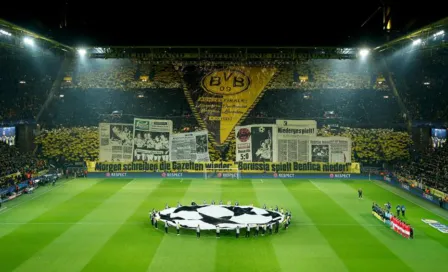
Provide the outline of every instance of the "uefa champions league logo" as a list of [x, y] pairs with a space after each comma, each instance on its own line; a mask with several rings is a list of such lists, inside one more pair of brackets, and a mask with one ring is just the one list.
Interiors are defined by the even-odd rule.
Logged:
[[330, 178], [334, 178], [334, 174], [330, 174]]
[[220, 178], [222, 177], [222, 173], [220, 171], [218, 174], [217, 172], [217, 177]]
[[162, 177], [166, 177], [167, 175], [166, 171], [165, 173], [164, 171], [161, 175]]
[[110, 177], [112, 175], [108, 172], [104, 175], [106, 175], [106, 177]]
[[277, 175], [279, 174], [275, 173], [273, 174], [274, 178], [277, 178], [279, 176]]

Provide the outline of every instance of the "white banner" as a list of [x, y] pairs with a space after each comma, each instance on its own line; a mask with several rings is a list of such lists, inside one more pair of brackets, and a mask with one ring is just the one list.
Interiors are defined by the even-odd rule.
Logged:
[[133, 128], [133, 124], [100, 123], [99, 126], [99, 136], [100, 140], [99, 153], [99, 161], [121, 161], [119, 162], [128, 161], [132, 161]]
[[311, 151], [309, 154], [309, 162], [317, 162], [340, 163], [347, 163], [351, 162], [351, 139], [344, 137], [310, 137], [309, 140], [309, 150]]
[[235, 127], [236, 139], [236, 161], [257, 162], [277, 162], [277, 125], [269, 125], [263, 124], [261, 125], [254, 125], [239, 127]]
[[294, 139], [298, 136], [317, 136], [317, 122], [314, 120], [276, 120], [276, 124], [278, 128], [278, 139]]
[[199, 132], [172, 134], [170, 140], [170, 161], [181, 161], [204, 162], [209, 162], [210, 160], [208, 150], [208, 131], [199, 131]]
[[134, 134], [133, 149], [133, 157], [134, 161], [169, 161], [169, 151], [170, 149], [169, 144], [170, 134], [172, 133], [173, 125], [172, 120], [155, 120], [134, 118], [134, 129], [133, 136]]
[[304, 161], [309, 162], [309, 137], [315, 137], [317, 133], [317, 122], [314, 120], [275, 120], [278, 128], [277, 142], [278, 152], [278, 161], [281, 162]]

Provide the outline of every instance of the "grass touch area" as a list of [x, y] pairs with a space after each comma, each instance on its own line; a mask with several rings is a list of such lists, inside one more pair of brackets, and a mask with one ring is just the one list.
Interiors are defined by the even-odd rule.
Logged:
[[[433, 219], [448, 225], [448, 213], [405, 193], [378, 182], [355, 180], [254, 180], [118, 179], [89, 179], [73, 179], [54, 187], [40, 188], [36, 193], [5, 204], [8, 208], [0, 211], [0, 271], [185, 271], [370, 271], [445, 271], [448, 263], [448, 236], [423, 223], [422, 218]], [[244, 238], [235, 239], [234, 233], [224, 233], [218, 241], [213, 233], [205, 233], [197, 240], [193, 231], [182, 231], [180, 236], [174, 235], [174, 228], [168, 235], [151, 227], [147, 214], [152, 208], [163, 209], [166, 203], [174, 207], [179, 200], [185, 205], [194, 200], [199, 203], [213, 199], [257, 205], [278, 206], [292, 211], [293, 218], [290, 228], [272, 236]], [[372, 201], [382, 204], [390, 201], [394, 209], [397, 204], [404, 204], [407, 208], [406, 221], [412, 224], [415, 230], [415, 240], [407, 240], [390, 230], [370, 214]], [[364, 200], [357, 199], [357, 188], [363, 188]]]

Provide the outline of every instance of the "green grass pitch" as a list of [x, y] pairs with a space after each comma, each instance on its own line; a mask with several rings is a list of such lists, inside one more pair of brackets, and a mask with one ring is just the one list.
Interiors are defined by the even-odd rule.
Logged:
[[[35, 193], [5, 204], [8, 208], [0, 211], [0, 271], [97, 271], [245, 271], [332, 271], [445, 271], [448, 266], [448, 236], [421, 222], [422, 218], [433, 219], [448, 225], [448, 214], [440, 209], [399, 190], [378, 182], [355, 180], [272, 180], [246, 179], [242, 180], [160, 179], [75, 179], [61, 182], [57, 186], [40, 188]], [[236, 240], [233, 233], [216, 240], [214, 233], [204, 234], [197, 240], [193, 231], [182, 231], [180, 236], [175, 236], [173, 228], [168, 235], [151, 227], [148, 217], [149, 209], [163, 209], [166, 203], [173, 206], [179, 201], [184, 204], [213, 200], [226, 202], [238, 200], [241, 204], [276, 205], [292, 211], [292, 223], [289, 229], [276, 235], [247, 239], [243, 236]], [[393, 208], [399, 203], [407, 206], [406, 220], [415, 227], [415, 240], [404, 239], [389, 229], [371, 215], [371, 207], [373, 200], [381, 204], [391, 201]], [[360, 186], [364, 192], [364, 200], [357, 199], [357, 190]]]

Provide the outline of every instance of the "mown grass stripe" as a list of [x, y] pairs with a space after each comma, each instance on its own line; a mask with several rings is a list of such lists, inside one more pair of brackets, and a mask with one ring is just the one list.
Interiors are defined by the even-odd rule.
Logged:
[[122, 225], [110, 238], [107, 242], [101, 249], [90, 261], [84, 268], [83, 271], [131, 271], [135, 272], [142, 271], [146, 271], [162, 240], [164, 234], [161, 230], [164, 226], [160, 226], [160, 230], [154, 229], [149, 222], [148, 212], [153, 208], [160, 210], [164, 208], [166, 203], [175, 203], [184, 196], [192, 180], [184, 180], [167, 179], [161, 181], [157, 188], [151, 192], [145, 200], [125, 222], [141, 222], [141, 225], [127, 224]]
[[[244, 238], [245, 229], [241, 230], [239, 239], [235, 239], [235, 231], [231, 231], [227, 236], [220, 239], [217, 244], [215, 271], [256, 271], [258, 272], [263, 271], [270, 272], [281, 271], [271, 240], [276, 237], [266, 236], [262, 237], [260, 232], [260, 237], [253, 237], [253, 230], [250, 238]], [[226, 204], [229, 200], [234, 204], [236, 200], [242, 205], [249, 205], [260, 206], [251, 180], [245, 179], [243, 180], [222, 180], [221, 185], [222, 195], [222, 199]]]
[[[315, 222], [317, 227], [333, 249], [349, 270], [376, 271], [381, 271], [387, 268], [390, 271], [412, 271], [412, 269], [391, 251], [367, 230], [354, 219], [342, 208], [326, 194], [320, 190], [294, 190], [294, 196], [300, 203], [307, 215]], [[319, 188], [307, 180], [282, 180], [283, 184], [289, 189], [294, 189], [297, 185], [301, 188]], [[337, 227], [333, 226], [326, 226], [321, 223], [345, 223], [354, 225]], [[363, 246], [359, 246], [361, 239]]]
[[[181, 235], [177, 236], [174, 228], [170, 228], [169, 233], [164, 235], [163, 239], [147, 271], [149, 272], [154, 271], [213, 271], [215, 266], [216, 244], [218, 242], [214, 235], [203, 235], [201, 239], [196, 239], [196, 235], [194, 230], [181, 230]], [[193, 201], [201, 204], [205, 199], [208, 204], [213, 200], [218, 201], [221, 196], [221, 192], [219, 183], [208, 180], [194, 179], [183, 198], [179, 201], [184, 205], [188, 205]], [[174, 255], [176, 259], [176, 262], [170, 261]], [[168, 204], [173, 207], [177, 202]]]
[[[45, 248], [34, 255], [15, 270], [15, 272], [38, 271], [47, 271], [49, 266], [54, 271], [75, 272], [81, 270], [90, 260], [96, 253], [118, 229], [121, 225], [135, 210], [141, 203], [158, 184], [153, 181], [146, 189], [142, 188], [142, 184], [149, 183], [138, 179], [134, 179], [108, 199], [65, 232]], [[100, 222], [104, 224], [89, 224], [89, 222]], [[62, 247], [64, 250], [64, 254], [60, 254]], [[75, 237], [82, 237], [82, 239], [72, 239]]]
[[259, 203], [264, 203], [269, 207], [277, 205], [291, 211], [293, 216], [291, 224], [287, 230], [282, 230], [272, 238], [272, 243], [282, 271], [330, 271], [334, 272], [341, 271], [347, 271], [347, 269], [342, 261], [329, 245], [325, 238], [316, 227], [313, 222], [306, 214], [300, 204], [287, 188], [283, 184], [280, 180], [275, 179], [265, 180], [253, 179], [252, 183], [256, 193]]
[[[2, 262], [1, 267], [2, 271], [11, 271], [49, 244], [67, 230], [72, 225], [50, 225], [29, 224], [21, 226], [7, 235], [0, 238], [0, 257], [7, 262]], [[87, 190], [80, 193], [29, 222], [61, 222], [63, 221], [76, 222], [80, 220], [87, 214], [128, 183], [132, 179], [122, 179], [118, 180], [105, 180], [96, 184]]]
[[[42, 186], [32, 194], [22, 196], [19, 198], [3, 204], [3, 206], [7, 208], [0, 213], [0, 224], [3, 224], [0, 229], [0, 237], [4, 236], [13, 231], [21, 224], [25, 224], [38, 217], [49, 210], [73, 197], [83, 191], [89, 188], [99, 181], [96, 179], [89, 179], [79, 183], [75, 180], [70, 180], [59, 185], [54, 186]], [[5, 225], [5, 223], [11, 223], [9, 222], [22, 223], [17, 225]]]
[[[411, 224], [414, 228], [414, 239], [410, 240], [404, 239], [388, 228], [379, 228], [369, 229], [369, 231], [377, 236], [390, 250], [416, 270], [438, 270], [443, 269], [439, 264], [447, 260], [448, 252], [448, 240], [445, 234], [442, 233], [421, 221], [422, 218], [426, 218], [442, 220], [430, 212], [410, 202], [403, 198], [391, 193], [380, 187], [368, 182], [357, 182], [342, 182], [323, 186], [324, 190], [336, 191], [339, 193], [333, 196], [340, 206], [344, 207], [355, 206], [349, 211], [357, 221], [363, 224], [371, 222], [379, 222], [370, 214], [371, 204], [375, 201], [381, 205], [390, 201], [395, 210], [396, 204], [405, 205], [407, 209], [405, 218], [400, 214], [401, 219]], [[356, 190], [362, 186], [364, 193], [364, 199], [360, 200], [356, 199]], [[353, 198], [348, 198], [349, 194]]]

